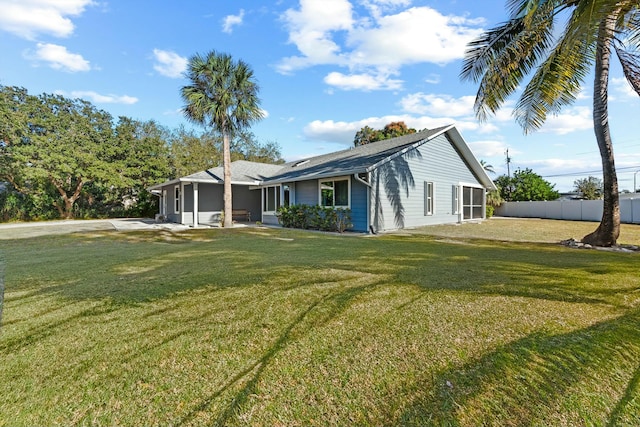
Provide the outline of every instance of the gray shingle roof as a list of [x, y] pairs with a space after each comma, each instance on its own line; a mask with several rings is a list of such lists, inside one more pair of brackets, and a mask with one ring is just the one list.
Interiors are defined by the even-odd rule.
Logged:
[[[446, 132], [468, 163], [470, 167], [486, 188], [495, 189], [494, 184], [475, 158], [459, 133], [453, 125], [449, 125], [377, 142], [279, 165], [252, 162], [243, 160], [232, 162], [231, 166], [232, 176], [232, 183], [248, 185], [270, 184], [331, 177], [346, 175], [370, 171], [384, 161], [388, 161], [405, 149], [409, 149], [442, 133]], [[153, 189], [158, 189], [167, 184], [177, 182], [202, 182], [223, 183], [223, 167], [217, 167], [208, 170], [199, 172], [171, 181], [151, 187]]]
[[[244, 182], [254, 184], [263, 180], [282, 169], [283, 165], [278, 165], [253, 162], [243, 160], [239, 160], [231, 163], [231, 181], [237, 183]], [[223, 167], [218, 167], [199, 172], [186, 176], [181, 180], [188, 181], [211, 181], [209, 180], [224, 182], [224, 176]]]
[[282, 182], [342, 175], [364, 172], [371, 167], [405, 148], [424, 140], [429, 139], [450, 127], [447, 126], [419, 132], [391, 139], [385, 140], [319, 156], [288, 163], [282, 166], [280, 171], [265, 180], [268, 182]]

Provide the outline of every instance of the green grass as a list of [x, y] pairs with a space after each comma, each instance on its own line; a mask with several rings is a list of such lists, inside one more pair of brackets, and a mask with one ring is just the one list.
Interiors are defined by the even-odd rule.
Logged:
[[[598, 223], [583, 221], [568, 221], [541, 219], [528, 219], [495, 217], [488, 220], [476, 223], [467, 223], [462, 225], [452, 224], [425, 227], [405, 231], [414, 234], [423, 234], [446, 237], [471, 238], [488, 239], [506, 241], [537, 242], [556, 243], [571, 238], [580, 239], [597, 228]], [[621, 230], [618, 244], [640, 246], [640, 224], [621, 224]]]
[[3, 241], [6, 293], [0, 344], [0, 425], [248, 425], [263, 426], [354, 425], [640, 425], [640, 278], [637, 272], [640, 255], [568, 249], [558, 245], [431, 237], [427, 235], [392, 235], [377, 237], [351, 237], [273, 229], [248, 228], [229, 230], [199, 230], [176, 234], [165, 232], [102, 232]]

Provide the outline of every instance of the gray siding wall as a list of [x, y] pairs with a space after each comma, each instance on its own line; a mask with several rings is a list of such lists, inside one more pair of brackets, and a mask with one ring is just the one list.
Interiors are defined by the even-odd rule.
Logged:
[[296, 183], [296, 204], [301, 205], [303, 204], [308, 205], [318, 205], [318, 180], [310, 180], [308, 181], [301, 181]]
[[260, 220], [261, 212], [261, 189], [250, 190], [248, 186], [233, 186], [233, 199], [232, 201], [233, 209], [245, 209], [250, 212], [252, 221], [256, 221]]
[[206, 212], [219, 212], [223, 210], [223, 185], [211, 184], [204, 184], [200, 183], [198, 188], [199, 196], [199, 211]]
[[[460, 183], [479, 184], [478, 180], [452, 144], [445, 135], [441, 135], [427, 143], [382, 166], [372, 173], [372, 182], [374, 186], [371, 197], [372, 221], [376, 230], [380, 231], [427, 225], [454, 223], [458, 222], [458, 215], [454, 213], [453, 187]], [[433, 182], [435, 186], [434, 195], [434, 215], [425, 215], [425, 182]], [[403, 185], [403, 176], [407, 186]]]
[[278, 218], [274, 215], [270, 214], [262, 213], [262, 221], [264, 224], [277, 225], [279, 224]]
[[184, 196], [183, 198], [184, 202], [184, 207], [182, 208], [185, 213], [187, 212], [191, 212], [192, 213], [194, 209], [194, 203], [193, 184], [187, 184], [183, 186]]

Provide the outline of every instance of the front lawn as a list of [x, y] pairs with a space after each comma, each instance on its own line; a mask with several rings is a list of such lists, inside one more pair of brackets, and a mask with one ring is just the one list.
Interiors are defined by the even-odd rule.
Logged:
[[63, 425], [250, 425], [254, 426], [367, 425], [640, 425], [640, 255], [569, 249], [558, 245], [441, 238], [423, 235], [341, 236], [281, 229], [247, 228], [228, 230], [198, 230], [181, 233], [159, 232], [99, 232], [2, 241], [6, 291], [0, 346], [0, 426]]

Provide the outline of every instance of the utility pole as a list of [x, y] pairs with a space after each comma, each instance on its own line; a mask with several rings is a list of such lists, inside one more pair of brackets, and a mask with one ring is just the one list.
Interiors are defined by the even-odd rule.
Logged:
[[513, 191], [513, 183], [511, 182], [510, 169], [511, 158], [509, 155], [509, 149], [507, 148], [505, 152], [508, 176], [508, 185], [506, 189], [506, 195], [505, 200], [510, 201], [511, 201], [511, 195]]

